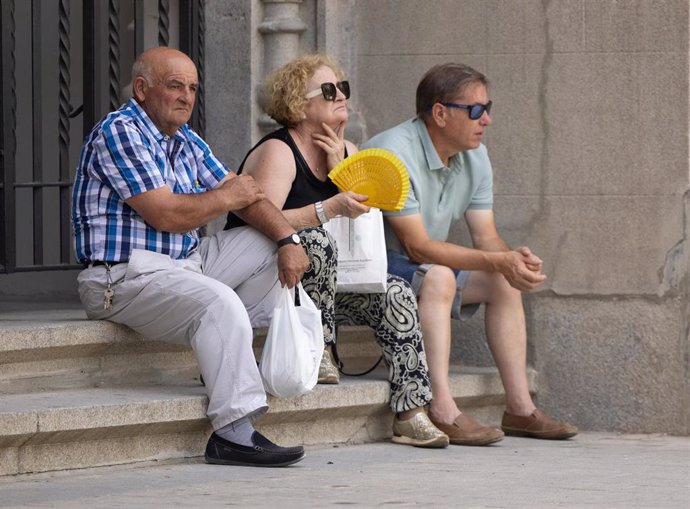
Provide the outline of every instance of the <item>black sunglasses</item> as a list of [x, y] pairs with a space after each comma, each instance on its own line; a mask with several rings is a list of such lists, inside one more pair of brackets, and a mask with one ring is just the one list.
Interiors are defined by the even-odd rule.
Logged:
[[492, 105], [492, 101], [490, 101], [486, 104], [479, 104], [469, 105], [461, 104], [450, 102], [441, 102], [441, 104], [447, 107], [459, 109], [464, 109], [469, 111], [469, 118], [473, 120], [477, 120], [483, 115], [485, 111], [489, 115]]
[[304, 98], [309, 99], [315, 97], [321, 93], [326, 101], [336, 101], [337, 90], [341, 91], [345, 97], [345, 99], [349, 99], [350, 95], [350, 87], [348, 81], [345, 80], [334, 83], [329, 82], [321, 84], [319, 89], [316, 89], [306, 94]]

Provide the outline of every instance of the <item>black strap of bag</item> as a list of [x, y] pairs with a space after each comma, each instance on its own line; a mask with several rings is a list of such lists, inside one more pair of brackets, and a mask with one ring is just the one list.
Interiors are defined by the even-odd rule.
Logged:
[[345, 371], [343, 362], [341, 360], [337, 352], [337, 341], [332, 343], [331, 348], [332, 353], [334, 361], [340, 373], [347, 376], [363, 376], [371, 372], [376, 369], [383, 359], [383, 355], [380, 356], [372, 367], [362, 372], [358, 373], [353, 373]]

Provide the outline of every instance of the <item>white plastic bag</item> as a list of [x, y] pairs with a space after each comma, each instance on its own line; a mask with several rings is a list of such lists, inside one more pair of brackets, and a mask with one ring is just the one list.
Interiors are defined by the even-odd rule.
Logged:
[[[259, 367], [266, 391], [277, 397], [288, 397], [300, 395], [314, 388], [317, 382], [319, 368], [324, 348], [324, 338], [320, 312], [299, 283], [295, 289], [283, 288], [275, 307], [263, 349]], [[295, 306], [294, 295], [298, 291], [300, 306]]]
[[384, 233], [383, 218], [380, 210], [372, 207], [369, 212], [354, 219], [343, 217], [334, 218], [324, 225], [325, 229], [330, 232], [337, 242], [338, 249], [337, 292], [368, 293], [384, 293], [387, 289], [387, 257]]

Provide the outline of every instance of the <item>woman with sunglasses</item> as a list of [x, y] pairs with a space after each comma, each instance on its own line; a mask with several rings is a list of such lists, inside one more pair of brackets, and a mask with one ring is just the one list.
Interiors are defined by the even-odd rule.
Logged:
[[[268, 78], [265, 111], [283, 127], [265, 136], [247, 154], [238, 171], [253, 176], [273, 203], [280, 208], [290, 224], [299, 232], [299, 240], [306, 247], [311, 263], [302, 280], [304, 287], [321, 311], [324, 330], [325, 348], [319, 375], [319, 383], [338, 383], [340, 374], [330, 353], [336, 342], [336, 325], [366, 325], [372, 327], [388, 368], [391, 391], [390, 407], [396, 414], [393, 427], [393, 442], [422, 447], [446, 447], [450, 439], [431, 423], [424, 409], [431, 401], [431, 390], [419, 323], [415, 296], [408, 283], [401, 278], [388, 274], [387, 293], [375, 294], [336, 293], [337, 262], [333, 238], [320, 226], [336, 215], [355, 218], [370, 209], [362, 203], [368, 197], [349, 192], [341, 193], [327, 177], [330, 170], [343, 159], [357, 151], [355, 145], [344, 138], [345, 126], [348, 119], [347, 101], [350, 95], [349, 83], [343, 79], [343, 73], [333, 59], [327, 55], [313, 54], [297, 59], [283, 66]], [[229, 213], [226, 229], [242, 225], [241, 219]]]

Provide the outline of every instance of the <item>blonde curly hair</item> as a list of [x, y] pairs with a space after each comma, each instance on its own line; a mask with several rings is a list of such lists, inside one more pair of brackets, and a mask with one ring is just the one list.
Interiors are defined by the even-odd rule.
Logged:
[[329, 67], [335, 74], [338, 80], [342, 80], [344, 73], [332, 56], [325, 54], [315, 53], [305, 55], [289, 62], [272, 73], [266, 81], [264, 103], [264, 109], [268, 115], [281, 125], [288, 127], [292, 127], [304, 119], [304, 107], [308, 100], [305, 96], [307, 92], [306, 88], [309, 81], [320, 67]]

